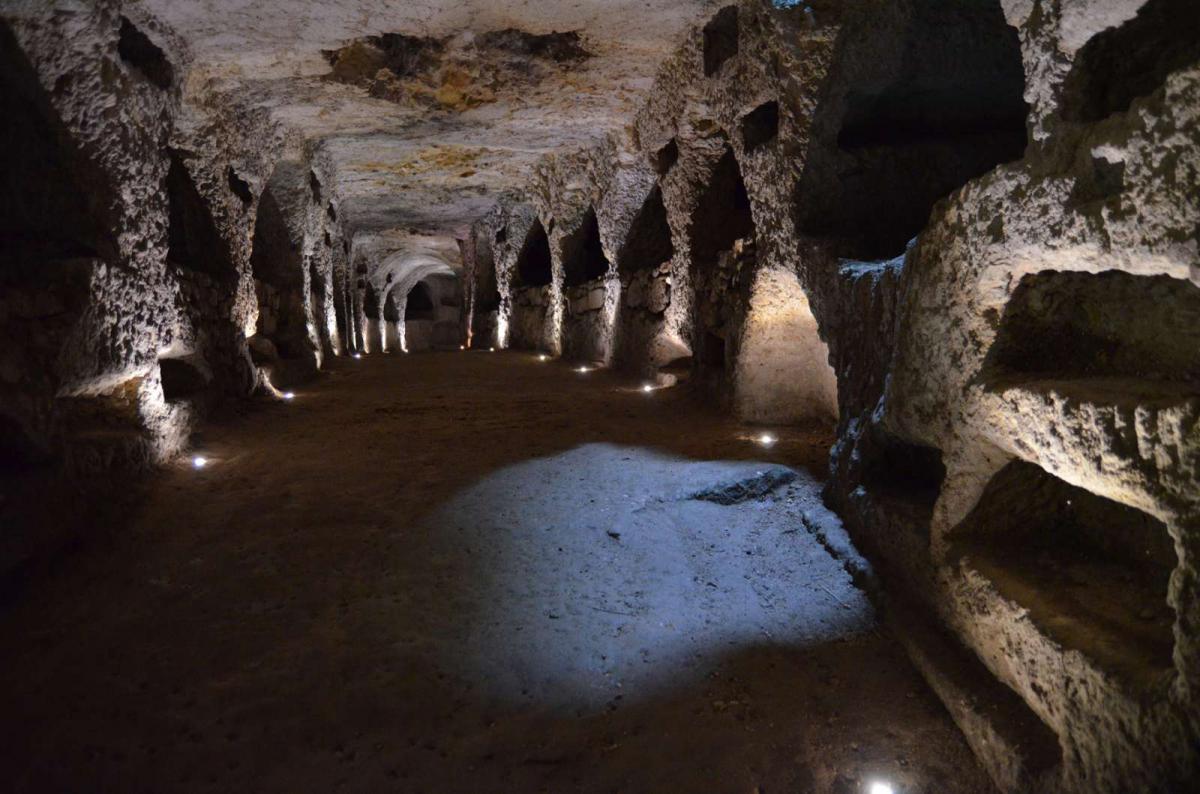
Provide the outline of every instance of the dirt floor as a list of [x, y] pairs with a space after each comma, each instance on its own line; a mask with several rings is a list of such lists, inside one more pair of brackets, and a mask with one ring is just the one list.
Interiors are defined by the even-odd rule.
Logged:
[[342, 359], [291, 402], [263, 403], [204, 427], [195, 449], [211, 461], [202, 471], [182, 462], [149, 479], [122, 520], [10, 594], [0, 611], [0, 786], [18, 792], [312, 791], [501, 792], [865, 792], [873, 781], [888, 781], [897, 792], [992, 792], [958, 732], [893, 640], [876, 627], [872, 607], [800, 519], [837, 522], [818, 501], [832, 433], [826, 428], [770, 428], [780, 440], [768, 449], [755, 442], [762, 429], [741, 427], [676, 388], [643, 394], [636, 383], [519, 353], [468, 352]]

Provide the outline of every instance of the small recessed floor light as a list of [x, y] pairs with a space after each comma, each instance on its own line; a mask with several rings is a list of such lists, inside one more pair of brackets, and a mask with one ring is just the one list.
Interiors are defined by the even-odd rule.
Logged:
[[198, 469], [202, 469], [208, 464], [208, 460], [202, 456], [195, 456], [192, 460], [192, 464], [194, 468]]
[[357, 352], [352, 355], [352, 358], [356, 359], [360, 359], [362, 358], [362, 354]]
[[282, 398], [285, 400], [292, 400], [295, 396], [294, 392], [289, 391], [282, 394]]
[[579, 373], [587, 373], [591, 371], [589, 367], [584, 366], [580, 366], [575, 370]]
[[466, 349], [465, 345], [460, 345], [459, 349], [461, 350], [465, 350]]
[[868, 794], [895, 794], [892, 786], [886, 783], [877, 781], [870, 784], [868, 791]]
[[545, 354], [542, 354], [538, 356], [538, 360], [543, 362], [547, 361], [549, 357]]
[[[763, 433], [757, 439], [760, 444], [764, 446], [770, 446], [777, 442], [776, 437], [768, 433]], [[875, 792], [871, 793], [875, 794]]]
[[495, 352], [495, 348], [494, 347], [490, 347], [489, 350], [489, 352]]
[[654, 387], [649, 384], [644, 384], [641, 390], [645, 393], [649, 393], [653, 391]]

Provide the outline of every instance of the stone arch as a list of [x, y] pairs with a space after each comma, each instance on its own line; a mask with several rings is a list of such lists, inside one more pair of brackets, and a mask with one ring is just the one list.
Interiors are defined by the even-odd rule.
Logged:
[[748, 282], [756, 267], [756, 231], [749, 197], [738, 162], [731, 146], [726, 143], [712, 168], [691, 215], [689, 229], [691, 282], [694, 291], [693, 312], [693, 373], [705, 387], [712, 388], [723, 397], [728, 397], [732, 387], [731, 376], [736, 355], [736, 331], [745, 314]]
[[552, 280], [552, 272], [551, 255], [548, 237], [540, 219], [535, 219], [526, 235], [517, 257], [515, 268], [515, 284], [519, 287], [542, 287], [550, 284]]

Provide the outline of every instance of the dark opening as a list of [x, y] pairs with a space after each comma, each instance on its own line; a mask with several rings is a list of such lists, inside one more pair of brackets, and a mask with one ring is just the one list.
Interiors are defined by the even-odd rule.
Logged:
[[826, 88], [814, 118], [814, 141], [797, 191], [798, 229], [803, 236], [840, 239], [839, 255], [876, 260], [896, 257], [927, 223], [934, 204], [970, 180], [1024, 154], [1028, 105], [1024, 103], [1024, 76], [1018, 34], [1006, 22], [998, 0], [951, 4], [943, 0], [918, 0], [914, 3], [857, 12], [841, 31], [830, 73], [837, 76]]
[[384, 304], [384, 320], [387, 322], [396, 322], [400, 320], [400, 316], [398, 308], [395, 301], [395, 290], [390, 290], [387, 294]]
[[698, 203], [690, 230], [694, 268], [702, 269], [714, 266], [720, 253], [731, 249], [736, 240], [754, 237], [754, 225], [749, 197], [735, 155], [727, 145], [724, 153], [718, 162]]
[[577, 286], [601, 278], [608, 272], [609, 262], [603, 251], [598, 224], [594, 209], [589, 208], [578, 228], [563, 240], [562, 246], [564, 273], [564, 287]]
[[436, 320], [436, 313], [434, 303], [428, 286], [422, 282], [418, 282], [412, 288], [408, 294], [405, 310], [405, 321]]
[[239, 176], [233, 166], [227, 167], [227, 179], [231, 192], [244, 204], [249, 204], [253, 199], [253, 194], [249, 184]]
[[747, 153], [775, 140], [778, 134], [779, 124], [779, 106], [777, 102], [771, 101], [760, 106], [743, 117], [741, 126], [744, 147]]
[[494, 265], [490, 262], [480, 273], [480, 278], [475, 308], [476, 313], [490, 313], [498, 310], [501, 298], [498, 288]]
[[372, 284], [367, 283], [365, 287], [363, 299], [363, 307], [364, 313], [368, 319], [377, 320], [380, 315], [380, 305], [377, 292]]
[[1072, 121], [1095, 122], [1115, 113], [1127, 111], [1134, 99], [1151, 94], [1161, 86], [1170, 73], [1200, 61], [1200, 5], [1193, 0], [1149, 0], [1139, 10], [1136, 16], [1123, 24], [1097, 34], [1080, 49], [1065, 83], [1063, 116]]
[[676, 139], [672, 138], [668, 143], [651, 156], [651, 162], [652, 166], [657, 174], [662, 175], [666, 175], [678, 160], [679, 154], [678, 145]]
[[324, 241], [326, 246], [332, 248], [332, 239], [331, 235], [329, 231], [324, 231]]
[[756, 255], [755, 230], [749, 197], [733, 150], [727, 143], [699, 200], [691, 222], [692, 264], [695, 318], [693, 352], [695, 371], [703, 383], [720, 391], [727, 383], [727, 371], [730, 357], [726, 345], [738, 313], [742, 307], [742, 289], [747, 282], [741, 274], [754, 268]]
[[173, 68], [162, 49], [157, 46], [128, 19], [122, 16], [118, 42], [118, 53], [122, 61], [139, 72], [154, 85], [161, 89], [169, 89], [173, 81]]
[[706, 76], [713, 76], [727, 60], [737, 54], [739, 43], [738, 20], [738, 10], [736, 6], [729, 6], [720, 10], [703, 28], [703, 48], [704, 72]]
[[540, 220], [536, 219], [527, 233], [521, 250], [518, 256], [516, 267], [519, 287], [535, 286], [544, 286], [551, 283], [552, 277], [551, 255], [548, 238]]
[[0, 143], [0, 264], [5, 272], [18, 262], [29, 262], [39, 271], [46, 260], [96, 256], [115, 258], [117, 248], [111, 232], [116, 225], [106, 222], [108, 189], [103, 176], [80, 155], [42, 88], [38, 78], [7, 25], [0, 21]]
[[309, 176], [309, 186], [313, 202], [320, 205], [322, 198], [321, 184], [314, 171], [310, 171]]
[[1165, 524], [1150, 515], [1069, 484], [1033, 464], [1016, 461], [993, 476], [975, 508], [952, 534], [954, 556], [987, 577], [1002, 594], [1029, 610], [1029, 616], [1040, 629], [1062, 645], [1082, 652], [1100, 665], [1147, 686], [1172, 667], [1174, 613], [1167, 601], [1169, 578], [1177, 563], [1173, 541]]
[[503, 244], [507, 239], [507, 227], [505, 226], [497, 229], [494, 236], [494, 240], [496, 244]]
[[258, 206], [250, 260], [253, 274], [256, 279], [280, 289], [302, 284], [303, 274], [299, 248], [293, 241], [287, 222], [273, 191], [269, 187], [263, 194]]
[[198, 191], [178, 152], [172, 150], [167, 182], [169, 205], [169, 238], [168, 261], [182, 268], [203, 273], [215, 278], [231, 279], [236, 277], [236, 270], [216, 227], [207, 203]]
[[175, 402], [189, 399], [203, 392], [208, 387], [208, 379], [200, 369], [192, 363], [182, 358], [164, 358], [159, 360], [162, 386], [165, 399], [169, 402]]
[[1164, 276], [1144, 277], [1117, 271], [1090, 273], [1044, 271], [1024, 276], [1013, 293], [1001, 317], [995, 341], [985, 362], [985, 376], [1003, 381], [1009, 376], [1028, 378], [1101, 378], [1134, 380], [1137, 389], [1151, 389], [1153, 384], [1176, 384], [1191, 392], [1200, 388], [1200, 289], [1189, 282]]
[[919, 504], [931, 513], [940, 493], [946, 473], [941, 451], [937, 448], [908, 442], [887, 433], [877, 427], [872, 427], [861, 452], [864, 458], [862, 477], [863, 484], [873, 497], [881, 497]]
[[623, 274], [656, 267], [671, 260], [674, 254], [670, 230], [660, 188], [656, 185], [650, 192], [632, 223], [628, 234], [617, 255], [618, 271]]
[[336, 222], [337, 218], [337, 213], [335, 208], [333, 204], [329, 203], [327, 206], [327, 216], [330, 221]]

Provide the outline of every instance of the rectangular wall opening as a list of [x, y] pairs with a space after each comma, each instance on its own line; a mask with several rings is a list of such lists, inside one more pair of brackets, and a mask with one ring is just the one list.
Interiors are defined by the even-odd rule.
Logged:
[[1174, 545], [1166, 525], [1151, 515], [1076, 487], [1027, 462], [1014, 461], [998, 472], [988, 484], [978, 504], [951, 535], [951, 557], [987, 577], [1003, 596], [1023, 606], [1040, 631], [1064, 647], [1080, 651], [1101, 667], [1142, 688], [1154, 685], [1172, 668], [1174, 612], [1167, 602], [1169, 578], [1177, 563]]

